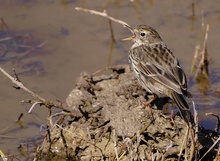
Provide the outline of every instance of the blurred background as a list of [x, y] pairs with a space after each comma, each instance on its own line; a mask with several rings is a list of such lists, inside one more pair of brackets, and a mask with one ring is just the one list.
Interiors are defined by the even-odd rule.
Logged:
[[[119, 24], [112, 22], [115, 41], [111, 39], [109, 21], [105, 18], [80, 11], [76, 11], [74, 7], [82, 7], [99, 11], [107, 10], [108, 14], [113, 17], [124, 21], [133, 26], [144, 24], [151, 26], [157, 30], [165, 42], [173, 51], [176, 57], [180, 60], [181, 64], [185, 71], [189, 80], [189, 88], [194, 97], [195, 104], [199, 114], [199, 121], [205, 128], [214, 129], [216, 124], [216, 118], [210, 116], [206, 116], [205, 113], [210, 112], [220, 115], [220, 104], [218, 92], [215, 91], [220, 87], [220, 67], [219, 63], [220, 59], [219, 49], [220, 31], [220, 6], [218, 0], [207, 1], [205, 0], [188, 0], [184, 1], [170, 0], [163, 1], [159, 0], [91, 0], [46, 0], [42, 1], [34, 0], [30, 1], [26, 0], [0, 0], [0, 66], [13, 76], [13, 67], [24, 85], [36, 93], [45, 98], [52, 99], [57, 99], [64, 102], [69, 93], [74, 87], [77, 77], [84, 71], [91, 73], [109, 65], [124, 64], [128, 63], [127, 56], [132, 43], [120, 40], [131, 35], [130, 32]], [[14, 89], [10, 80], [0, 73], [0, 99], [1, 103], [0, 108], [1, 113], [0, 122], [0, 150], [14, 155], [19, 154], [19, 149], [20, 145], [30, 142], [36, 143], [41, 141], [41, 136], [44, 135], [44, 125], [46, 125], [47, 110], [43, 107], [37, 106], [30, 115], [26, 112], [30, 109], [30, 104], [19, 103], [23, 100], [33, 99], [30, 95], [21, 90], [19, 91]], [[197, 44], [203, 45], [204, 34], [202, 26], [202, 14], [203, 12], [205, 25], [209, 23], [210, 29], [208, 34], [207, 49], [210, 61], [209, 66], [210, 75], [207, 84], [197, 84], [194, 78], [194, 74], [190, 72], [192, 62]], [[22, 112], [23, 116], [21, 125], [15, 123]]]

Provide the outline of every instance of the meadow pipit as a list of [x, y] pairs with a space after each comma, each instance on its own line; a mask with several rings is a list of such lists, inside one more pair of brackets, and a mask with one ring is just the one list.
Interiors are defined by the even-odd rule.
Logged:
[[143, 88], [148, 92], [154, 95], [154, 99], [153, 99], [148, 102], [149, 104], [158, 97], [159, 98], [164, 97], [168, 97], [172, 99], [177, 105], [182, 118], [188, 123], [193, 122], [193, 118], [188, 105], [184, 97], [193, 97], [187, 89], [187, 81], [186, 76], [183, 70], [178, 61], [172, 52], [162, 40], [159, 34], [151, 27], [144, 25], [140, 25], [133, 28], [127, 25], [125, 25], [134, 35], [130, 37], [123, 40], [133, 40], [134, 42], [129, 52], [129, 61], [135, 74]]

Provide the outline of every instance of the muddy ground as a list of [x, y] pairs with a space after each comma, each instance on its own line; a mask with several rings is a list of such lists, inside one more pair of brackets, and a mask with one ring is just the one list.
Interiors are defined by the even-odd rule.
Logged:
[[[49, 160], [121, 160], [125, 161], [130, 160], [152, 160], [156, 161], [167, 160], [191, 160], [198, 160], [208, 149], [214, 142], [218, 134], [213, 131], [207, 131], [200, 127], [187, 128], [186, 124], [177, 113], [173, 122], [166, 114], [166, 110], [168, 106], [175, 106], [167, 99], [160, 99], [155, 101], [151, 108], [153, 113], [145, 106], [145, 102], [149, 99], [150, 95], [143, 90], [139, 85], [128, 65], [106, 68], [107, 73], [102, 72], [91, 75], [86, 73], [82, 73], [76, 84], [75, 88], [71, 92], [66, 100], [67, 105], [63, 111], [54, 115], [49, 118], [50, 124], [48, 132], [41, 147], [37, 153], [39, 158], [45, 157]], [[214, 160], [218, 147], [214, 147], [206, 156], [206, 160]]]

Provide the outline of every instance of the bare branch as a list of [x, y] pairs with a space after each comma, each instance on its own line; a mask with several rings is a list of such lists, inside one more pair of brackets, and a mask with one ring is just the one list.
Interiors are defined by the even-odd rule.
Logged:
[[[22, 103], [24, 102], [32, 104], [32, 105], [29, 111], [28, 110], [29, 114], [32, 110], [37, 104], [44, 105], [49, 108], [54, 107], [59, 108], [57, 109], [62, 109], [62, 111], [65, 107], [65, 105], [63, 105], [60, 101], [54, 100], [56, 101], [52, 100], [47, 100], [38, 95], [29, 89], [24, 86], [22, 82], [19, 81], [21, 80], [19, 80], [17, 75], [14, 70], [13, 70], [15, 74], [15, 78], [8, 74], [5, 70], [0, 67], [0, 71], [7, 77], [17, 86], [16, 89], [22, 88], [20, 89], [22, 89], [26, 92], [30, 94], [35, 98], [37, 99], [37, 101], [33, 100], [34, 101], [30, 100], [26, 101], [21, 101]], [[68, 111], [67, 109], [66, 111]]]
[[38, 99], [43, 102], [45, 102], [45, 99], [36, 94], [24, 86], [23, 83], [21, 83], [19, 79], [16, 78], [18, 77], [14, 78], [10, 75], [3, 69], [0, 67], [0, 71], [7, 77], [12, 81], [12, 83], [16, 84], [16, 85], [33, 96], [34, 97]]
[[34, 102], [28, 112], [30, 114], [33, 109], [37, 104], [41, 104], [43, 102], [35, 102], [35, 104]]
[[76, 10], [79, 11], [90, 12], [88, 13], [93, 14], [108, 18], [110, 20], [123, 25], [123, 26], [127, 26], [125, 25], [129, 26], [126, 22], [116, 19], [112, 17], [107, 14], [106, 10], [102, 11], [104, 12], [99, 12], [97, 11], [84, 8], [79, 7], [75, 7]]

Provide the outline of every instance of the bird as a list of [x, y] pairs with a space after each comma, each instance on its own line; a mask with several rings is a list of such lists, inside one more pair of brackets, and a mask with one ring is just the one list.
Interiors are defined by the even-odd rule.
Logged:
[[132, 27], [128, 25], [123, 25], [127, 28], [132, 32], [132, 36], [122, 40], [130, 40], [134, 41], [134, 43], [129, 50], [129, 54], [128, 58], [132, 68], [137, 78], [140, 85], [148, 92], [154, 96], [154, 97], [147, 102], [148, 105], [152, 103], [156, 98], [160, 98], [167, 97], [171, 99], [177, 106], [181, 116], [187, 124], [193, 123], [193, 117], [188, 104], [186, 101], [186, 97], [191, 98], [192, 94], [188, 90], [187, 79], [185, 73], [180, 65], [179, 61], [174, 55], [170, 48], [166, 45], [158, 33], [155, 29], [149, 26], [145, 25], [139, 25], [135, 27]]

